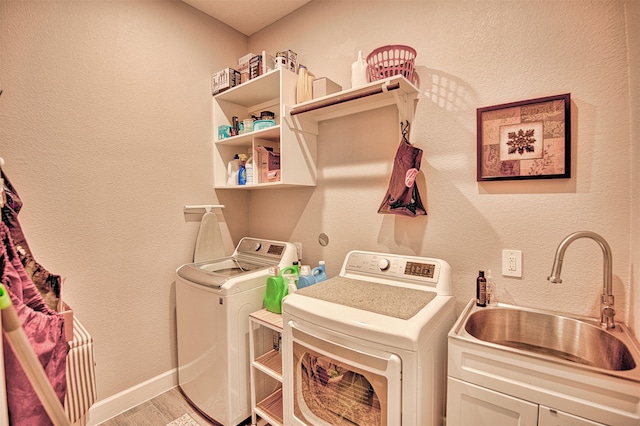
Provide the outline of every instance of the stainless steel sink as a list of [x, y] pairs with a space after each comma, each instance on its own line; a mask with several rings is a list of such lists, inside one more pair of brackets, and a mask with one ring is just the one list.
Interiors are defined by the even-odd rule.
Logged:
[[499, 347], [504, 349], [586, 368], [604, 370], [608, 374], [640, 381], [640, 350], [634, 338], [622, 324], [616, 324], [616, 329], [606, 330], [600, 327], [597, 320], [568, 316], [554, 312], [525, 308], [502, 304], [491, 308], [480, 308], [470, 304], [465, 310], [452, 330], [451, 336]]

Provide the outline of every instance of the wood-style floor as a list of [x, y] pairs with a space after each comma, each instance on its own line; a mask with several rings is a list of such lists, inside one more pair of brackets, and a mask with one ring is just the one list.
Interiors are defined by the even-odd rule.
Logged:
[[[215, 425], [215, 423], [210, 422], [197, 412], [186, 400], [178, 388], [176, 387], [164, 393], [119, 415], [100, 424], [100, 426], [164, 426], [181, 417], [186, 413], [197, 423], [201, 426]], [[265, 422], [259, 419], [258, 426], [265, 426]]]

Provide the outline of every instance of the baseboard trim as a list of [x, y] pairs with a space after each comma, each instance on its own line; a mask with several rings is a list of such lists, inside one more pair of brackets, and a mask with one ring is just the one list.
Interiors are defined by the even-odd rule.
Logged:
[[178, 378], [177, 369], [173, 369], [164, 373], [116, 394], [95, 403], [89, 411], [89, 416], [87, 426], [95, 426], [118, 415], [167, 391], [178, 385]]

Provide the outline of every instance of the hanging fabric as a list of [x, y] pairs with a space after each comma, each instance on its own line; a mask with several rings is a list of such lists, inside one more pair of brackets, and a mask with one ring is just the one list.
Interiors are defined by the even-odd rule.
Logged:
[[[67, 355], [69, 347], [65, 337], [65, 325], [62, 316], [48, 308], [42, 297], [24, 269], [15, 249], [9, 230], [4, 223], [0, 221], [0, 281], [7, 289], [21, 325], [43, 368], [61, 404], [63, 404], [67, 389], [66, 374]], [[4, 364], [10, 424], [15, 426], [48, 425], [52, 424], [33, 387], [23, 369], [18, 358], [12, 349], [5, 335], [3, 333]]]
[[36, 261], [31, 250], [18, 220], [18, 216], [23, 204], [17, 192], [0, 166], [0, 177], [4, 182], [4, 189], [3, 193], [6, 198], [6, 202], [2, 208], [2, 220], [9, 229], [12, 239], [22, 263], [27, 273], [46, 302], [49, 308], [53, 310], [57, 310], [61, 292], [62, 280], [60, 276], [51, 273]]
[[407, 138], [410, 126], [408, 121], [401, 123], [402, 139], [397, 150], [388, 189], [379, 208], [378, 213], [385, 214], [397, 214], [412, 217], [427, 214], [421, 200], [420, 195], [415, 180], [420, 168], [421, 159], [423, 151], [411, 144]]
[[[2, 207], [2, 221], [0, 221], [0, 281], [6, 288], [23, 329], [59, 399], [63, 403], [67, 391], [66, 370], [67, 357], [69, 346], [66, 339], [64, 318], [55, 311], [60, 293], [60, 277], [50, 273], [34, 260], [17, 217], [22, 207], [22, 202], [1, 166], [0, 177], [3, 181], [3, 190], [6, 201]], [[3, 334], [4, 363], [10, 424], [15, 426], [24, 425], [49, 425], [51, 422], [35, 391], [8, 342]]]

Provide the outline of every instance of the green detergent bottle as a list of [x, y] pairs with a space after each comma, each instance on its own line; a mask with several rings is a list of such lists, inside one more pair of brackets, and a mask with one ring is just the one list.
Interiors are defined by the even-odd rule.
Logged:
[[269, 268], [269, 274], [267, 278], [266, 288], [264, 298], [264, 305], [267, 310], [274, 313], [281, 314], [282, 312], [282, 300], [287, 294], [287, 286], [277, 266]]

